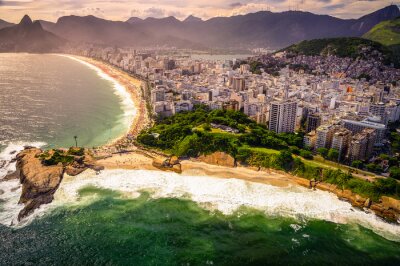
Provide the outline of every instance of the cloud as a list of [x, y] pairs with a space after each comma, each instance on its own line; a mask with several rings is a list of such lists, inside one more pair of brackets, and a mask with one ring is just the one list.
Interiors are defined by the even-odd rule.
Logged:
[[153, 17], [157, 18], [164, 17], [166, 13], [167, 12], [163, 9], [155, 7], [152, 7], [148, 9], [143, 12], [149, 17]]
[[145, 0], [114, 0], [112, 1], [104, 0], [0, 0], [1, 18], [11, 21], [16, 22], [26, 13], [37, 19], [43, 19], [55, 21], [61, 15], [86, 15], [91, 14], [109, 19], [123, 21], [133, 16], [144, 18], [149, 17], [157, 17], [174, 16], [181, 20], [191, 14], [204, 19], [217, 16], [227, 16], [259, 11], [264, 10], [270, 10], [274, 12], [281, 12], [290, 9], [297, 9], [311, 12], [319, 14], [327, 14], [344, 18], [357, 18], [361, 16], [374, 11], [390, 4], [390, 0], [276, 0]]
[[229, 6], [232, 8], [236, 8], [242, 6], [242, 3], [238, 2], [234, 2], [236, 3], [231, 3]]
[[9, 7], [16, 6], [21, 6], [31, 2], [33, 1], [6, 1], [0, 0], [0, 6], [11, 6]]

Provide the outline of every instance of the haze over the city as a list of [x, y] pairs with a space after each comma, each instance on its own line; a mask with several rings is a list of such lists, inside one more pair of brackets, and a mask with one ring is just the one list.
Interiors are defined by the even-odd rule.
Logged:
[[60, 16], [75, 15], [81, 16], [88, 15], [92, 15], [103, 18], [113, 20], [125, 20], [131, 17], [138, 17], [142, 18], [153, 17], [159, 18], [170, 16], [174, 16], [179, 19], [183, 19], [190, 15], [194, 15], [203, 19], [219, 16], [228, 16], [244, 14], [265, 10], [269, 10], [275, 12], [279, 12], [289, 10], [296, 10], [307, 11], [319, 14], [326, 14], [342, 18], [357, 18], [392, 3], [397, 4], [400, 3], [387, 0], [371, 0], [359, 1], [337, 0], [221, 0], [193, 0], [189, 1], [175, 0], [152, 0], [144, 1], [136, 0], [130, 1], [126, 0], [110, 1], [98, 0], [94, 1], [84, 0], [39, 0], [35, 1], [27, 0], [0, 0], [0, 10], [1, 18], [14, 23], [19, 21], [24, 14], [28, 14], [34, 19], [42, 19], [52, 21], [56, 21]]

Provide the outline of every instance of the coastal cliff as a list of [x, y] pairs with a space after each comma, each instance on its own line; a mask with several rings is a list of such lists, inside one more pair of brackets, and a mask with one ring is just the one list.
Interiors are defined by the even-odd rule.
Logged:
[[223, 152], [217, 152], [207, 155], [201, 155], [201, 156], [197, 158], [202, 162], [215, 165], [230, 167], [234, 167], [236, 166], [236, 162], [234, 158], [228, 154]]
[[[310, 188], [318, 189], [336, 194], [339, 199], [349, 202], [354, 207], [375, 213], [378, 216], [390, 222], [399, 223], [400, 221], [400, 200], [391, 197], [383, 196], [376, 202], [369, 198], [363, 197], [347, 189], [342, 189], [335, 185], [316, 181], [290, 175], [285, 172], [282, 172], [278, 171], [292, 180], [299, 185]], [[227, 154], [222, 152], [217, 152], [207, 155], [203, 155], [197, 158], [198, 161], [219, 166], [235, 168], [236, 164], [234, 158]], [[240, 163], [240, 166], [257, 171], [262, 171], [267, 169], [258, 168], [242, 165]]]
[[44, 166], [38, 156], [43, 152], [39, 149], [35, 148], [28, 148], [17, 155], [16, 171], [16, 175], [19, 179], [22, 185], [22, 191], [19, 203], [26, 205], [20, 212], [18, 216], [18, 221], [30, 214], [35, 209], [39, 207], [43, 204], [48, 204], [53, 200], [53, 196], [62, 180], [65, 169], [61, 164], [53, 166]]
[[65, 153], [69, 155], [60, 155], [60, 151], [56, 150], [52, 150], [44, 152], [40, 149], [31, 147], [27, 147], [16, 156], [16, 172], [10, 175], [19, 179], [22, 186], [22, 191], [19, 202], [25, 205], [18, 215], [18, 221], [30, 214], [42, 205], [50, 203], [54, 200], [54, 195], [63, 179], [64, 172], [71, 176], [75, 176], [81, 173], [87, 169], [92, 169], [98, 172], [104, 168], [97, 165], [94, 159], [88, 153], [84, 152], [78, 155], [73, 155], [76, 150], [72, 149]]
[[[22, 185], [22, 190], [20, 202], [26, 205], [17, 218], [21, 219], [43, 204], [49, 203], [53, 200], [53, 196], [62, 181], [64, 173], [73, 176], [77, 175], [90, 168], [96, 171], [102, 170], [105, 167], [97, 165], [102, 161], [97, 162], [86, 152], [78, 156], [73, 156], [73, 160], [67, 163], [58, 163], [54, 165], [46, 165], [46, 160], [50, 160], [57, 151], [43, 152], [42, 150], [34, 148], [27, 148], [17, 155], [17, 171], [13, 175], [18, 177]], [[280, 179], [284, 182], [289, 181], [305, 187], [318, 189], [330, 192], [335, 194], [341, 199], [349, 202], [354, 207], [375, 213], [378, 216], [390, 222], [396, 222], [400, 221], [400, 201], [394, 198], [382, 196], [379, 201], [375, 201], [334, 185], [315, 181], [291, 175], [281, 171], [277, 171], [276, 174], [281, 175]], [[234, 158], [224, 153], [218, 152], [208, 155], [199, 157], [194, 161], [205, 163], [204, 166], [200, 164], [195, 166], [198, 168], [205, 167], [208, 169], [210, 165], [215, 165], [224, 169], [232, 169], [229, 174], [229, 178], [238, 170]], [[176, 157], [164, 157], [158, 156], [161, 158], [146, 157], [152, 164], [155, 169], [180, 173], [187, 170], [187, 166], [182, 170], [182, 162]], [[251, 172], [250, 175], [256, 177], [248, 181], [263, 183], [260, 178], [257, 179], [256, 171], [269, 172], [269, 169], [246, 167], [241, 166], [240, 169], [244, 169]], [[115, 158], [121, 161], [134, 162], [121, 155]]]
[[[400, 200], [395, 199], [390, 197], [382, 196], [378, 202], [376, 202], [368, 198], [363, 197], [349, 190], [343, 190], [335, 185], [323, 183], [318, 183], [315, 187], [321, 190], [332, 192], [338, 196], [338, 198], [349, 202], [352, 206], [360, 209], [369, 210], [376, 214], [378, 216], [390, 222], [395, 222], [395, 223], [400, 221]], [[309, 182], [309, 180], [306, 181]]]

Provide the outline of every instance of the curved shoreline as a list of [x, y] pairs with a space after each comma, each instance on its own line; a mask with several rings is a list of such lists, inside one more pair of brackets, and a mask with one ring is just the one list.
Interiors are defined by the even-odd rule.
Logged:
[[[233, 170], [223, 166], [217, 166], [194, 160], [183, 160], [179, 166], [178, 172], [184, 174], [211, 176], [219, 178], [235, 178], [255, 183], [261, 183], [281, 187], [292, 185], [312, 188], [312, 183], [310, 180], [277, 171], [269, 170], [260, 176], [260, 171], [249, 167], [240, 167]], [[162, 167], [164, 161], [168, 160], [168, 156], [151, 150], [142, 149], [130, 142], [128, 154], [120, 154], [117, 156], [105, 156], [106, 160], [100, 160], [99, 164], [109, 169], [134, 169], [139, 170], [144, 169], [148, 170], [169, 171], [175, 169]], [[350, 202], [352, 206], [363, 209], [370, 200], [348, 190], [342, 190], [333, 185], [322, 183], [314, 185], [314, 188], [332, 193], [340, 199]], [[369, 203], [367, 209], [374, 211], [376, 215], [393, 222], [400, 224], [398, 205], [398, 201], [389, 199], [384, 202]], [[83, 58], [86, 63], [93, 64], [107, 74], [118, 81], [124, 78], [135, 80], [123, 71], [93, 59]], [[140, 118], [144, 113], [148, 119], [147, 109], [145, 106], [139, 111], [133, 120], [131, 127], [131, 131], [132, 136], [136, 137], [138, 133], [150, 124], [149, 120], [144, 120]], [[141, 91], [134, 89], [125, 83], [126, 89], [135, 100], [134, 102], [137, 106], [141, 105], [145, 102], [141, 95]], [[114, 147], [117, 147], [121, 142], [116, 140]], [[106, 150], [110, 152], [110, 146], [106, 146]], [[124, 139], [122, 136], [122, 143]]]
[[97, 60], [85, 57], [66, 54], [57, 54], [59, 55], [81, 63], [96, 71], [100, 77], [113, 83], [115, 92], [120, 99], [121, 99], [124, 111], [124, 118], [128, 124], [126, 132], [115, 138], [108, 143], [106, 143], [100, 147], [108, 149], [117, 146], [125, 146], [129, 144], [133, 138], [136, 138], [139, 133], [151, 123], [145, 104], [140, 87], [141, 87], [143, 82], [128, 75], [128, 74], [121, 70]]
[[[132, 118], [129, 120], [131, 124], [127, 133], [109, 144], [103, 145], [104, 150], [114, 147], [115, 149], [118, 145], [129, 144], [130, 153], [115, 155], [107, 159], [97, 161], [108, 169], [133, 169], [142, 170], [144, 169], [161, 171], [154, 164], [155, 159], [161, 160], [167, 158], [150, 150], [148, 151], [135, 146], [130, 141], [130, 136], [135, 137], [146, 127], [152, 122], [149, 119], [145, 102], [143, 98], [142, 91], [138, 88], [141, 82], [125, 73], [125, 72], [100, 61], [84, 57], [72, 56], [67, 55], [72, 59], [77, 60], [90, 66], [100, 71], [114, 82], [120, 85], [120, 88], [124, 89], [126, 93], [125, 96], [131, 98], [130, 103], [134, 105], [137, 109], [136, 113], [132, 113]], [[231, 168], [220, 166], [216, 166], [197, 161], [181, 161], [182, 169], [182, 176], [207, 176], [213, 178], [235, 179], [249, 182], [253, 184], [261, 183], [271, 185], [276, 187], [297, 186], [307, 186], [309, 181], [298, 177], [274, 171], [261, 172], [247, 167]], [[338, 194], [318, 186], [322, 190], [327, 190], [338, 196]]]

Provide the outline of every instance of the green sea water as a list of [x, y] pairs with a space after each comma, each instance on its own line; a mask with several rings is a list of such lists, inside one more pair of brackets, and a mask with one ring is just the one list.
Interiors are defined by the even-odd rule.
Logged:
[[229, 215], [224, 215], [216, 210], [212, 212], [204, 209], [191, 200], [171, 198], [153, 199], [146, 193], [135, 199], [130, 199], [115, 191], [88, 186], [79, 191], [79, 201], [96, 196], [92, 203], [61, 207], [20, 229], [16, 229], [0, 226], [0, 264], [5, 265], [400, 265], [400, 244], [385, 239], [358, 225], [353, 224], [343, 225], [317, 220], [305, 220], [301, 222], [290, 218], [267, 216], [260, 211], [244, 207]]
[[[91, 174], [80, 176], [74, 181], [68, 182], [64, 180], [58, 192], [69, 197], [78, 190], [78, 197], [68, 201], [56, 193], [56, 199], [50, 206], [42, 206], [40, 215], [30, 218], [30, 222], [22, 226], [10, 226], [12, 218], [16, 216], [21, 207], [17, 205], [20, 193], [17, 181], [0, 182], [0, 265], [400, 265], [400, 243], [388, 239], [354, 222], [340, 224], [321, 219], [311, 218], [314, 211], [327, 209], [323, 217], [338, 216], [345, 217], [356, 214], [379, 227], [383, 224], [355, 210], [323, 192], [312, 192], [302, 189], [281, 189], [243, 182], [180, 176], [170, 173], [119, 170], [104, 172], [98, 176]], [[9, 146], [18, 143], [46, 142], [47, 147], [73, 146], [73, 136], [78, 135], [79, 144], [87, 146], [101, 145], [124, 132], [126, 125], [121, 100], [114, 92], [112, 83], [99, 77], [97, 72], [74, 60], [54, 55], [0, 55], [0, 145]], [[242, 206], [227, 214], [207, 206], [217, 203], [223, 206]], [[304, 209], [301, 215], [295, 218], [288, 214], [294, 209]], [[128, 192], [142, 191], [139, 197], [131, 197]], [[0, 154], [9, 161], [12, 156], [3, 150]], [[260, 209], [245, 207], [256, 203], [264, 207]], [[281, 208], [271, 213], [265, 211], [281, 204]], [[162, 197], [153, 196], [158, 190], [163, 190]]]
[[89, 147], [102, 145], [125, 133], [129, 125], [126, 122], [125, 111], [111, 81], [101, 78], [98, 72], [79, 62], [66, 57], [55, 55], [19, 54], [0, 54], [0, 150], [13, 143], [29, 143], [42, 142], [46, 143], [46, 147], [69, 147], [75, 145], [74, 136], [78, 136], [78, 145]]

